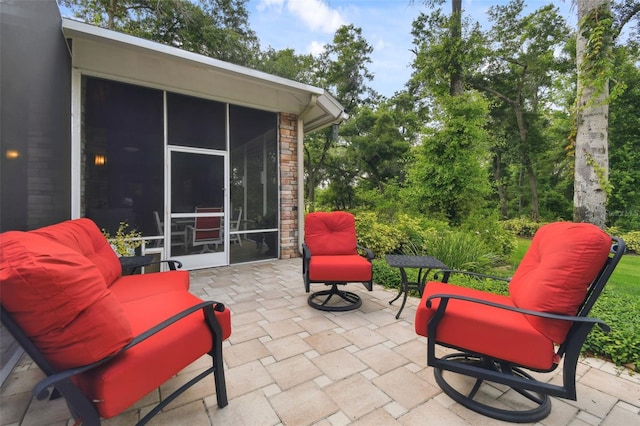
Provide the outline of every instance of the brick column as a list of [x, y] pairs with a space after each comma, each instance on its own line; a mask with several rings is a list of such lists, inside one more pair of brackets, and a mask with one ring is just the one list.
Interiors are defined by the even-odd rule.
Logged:
[[297, 149], [297, 116], [292, 114], [279, 113], [279, 122], [280, 194], [280, 222], [279, 226], [280, 232], [280, 259], [286, 259], [300, 256], [298, 249], [298, 222], [297, 218], [298, 198], [298, 173], [297, 166], [298, 162]]

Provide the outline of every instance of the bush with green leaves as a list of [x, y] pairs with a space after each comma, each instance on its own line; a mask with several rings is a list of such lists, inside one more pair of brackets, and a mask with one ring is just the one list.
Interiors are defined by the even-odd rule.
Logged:
[[517, 240], [516, 233], [501, 226], [496, 217], [484, 215], [480, 216], [473, 216], [469, 218], [462, 224], [461, 229], [474, 233], [483, 241], [492, 252], [502, 256], [505, 263], [509, 260], [517, 245]]
[[373, 259], [373, 279], [375, 283], [382, 285], [386, 288], [390, 288], [399, 289], [401, 285], [401, 278], [397, 268], [393, 268], [388, 265], [384, 259]]
[[359, 244], [372, 250], [376, 257], [383, 257], [384, 254], [394, 252], [401, 244], [403, 237], [400, 231], [390, 224], [379, 222], [376, 213], [372, 212], [355, 212], [356, 226], [356, 232]]
[[640, 231], [633, 231], [621, 235], [620, 237], [625, 241], [628, 252], [632, 252], [640, 255]]
[[461, 270], [483, 273], [487, 271], [493, 266], [499, 264], [500, 257], [487, 246], [482, 239], [475, 234], [462, 231], [440, 231], [428, 236], [425, 242], [424, 252], [415, 254], [424, 254], [435, 257], [451, 268]]
[[356, 224], [356, 230], [359, 244], [372, 250], [377, 257], [382, 257], [386, 254], [393, 253], [403, 253], [407, 251], [406, 247], [423, 247], [427, 236], [439, 230], [447, 229], [447, 225], [443, 222], [434, 221], [401, 213], [391, 217], [379, 217], [375, 212], [355, 212]]
[[521, 217], [502, 221], [500, 223], [502, 227], [506, 230], [511, 231], [517, 235], [523, 237], [532, 237], [537, 231], [544, 223], [538, 223], [526, 218]]
[[589, 316], [601, 319], [611, 327], [610, 333], [605, 333], [597, 325], [590, 333], [583, 347], [585, 353], [608, 358], [618, 365], [634, 366], [637, 372], [640, 368], [640, 318], [638, 314], [640, 310], [640, 300], [622, 295], [605, 289], [598, 299]]

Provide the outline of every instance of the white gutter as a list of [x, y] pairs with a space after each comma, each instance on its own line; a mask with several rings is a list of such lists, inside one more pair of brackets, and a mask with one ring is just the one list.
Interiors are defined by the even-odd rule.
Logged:
[[305, 211], [304, 196], [304, 151], [303, 147], [304, 133], [304, 116], [316, 106], [318, 95], [312, 94], [309, 102], [298, 116], [297, 125], [297, 147], [298, 169], [298, 245], [299, 253], [302, 254], [302, 244], [304, 240], [304, 215]]

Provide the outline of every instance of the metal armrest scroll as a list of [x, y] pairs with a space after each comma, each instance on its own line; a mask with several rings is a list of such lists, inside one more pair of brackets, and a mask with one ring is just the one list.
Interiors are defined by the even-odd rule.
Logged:
[[365, 247], [359, 245], [355, 245], [357, 249], [365, 252], [367, 258], [371, 263], [371, 260], [375, 258], [373, 251]]

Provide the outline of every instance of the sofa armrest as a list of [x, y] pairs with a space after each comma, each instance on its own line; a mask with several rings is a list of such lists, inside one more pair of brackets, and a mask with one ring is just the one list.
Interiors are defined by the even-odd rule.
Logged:
[[201, 309], [203, 310], [206, 319], [213, 334], [214, 339], [222, 339], [222, 329], [216, 318], [214, 311], [223, 312], [225, 308], [224, 304], [214, 301], [204, 301], [172, 316], [144, 332], [133, 338], [133, 340], [116, 353], [90, 364], [65, 370], [48, 376], [36, 384], [33, 390], [33, 395], [40, 400], [46, 399], [49, 395], [48, 389], [77, 375], [93, 369], [121, 355], [128, 350], [189, 315]]
[[175, 260], [168, 260], [154, 261], [154, 255], [144, 255], [142, 256], [124, 256], [119, 258], [120, 263], [123, 270], [127, 270], [129, 274], [134, 274], [138, 268], [152, 265], [157, 264], [167, 263], [170, 270], [174, 270], [182, 268], [182, 262]]

